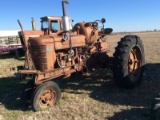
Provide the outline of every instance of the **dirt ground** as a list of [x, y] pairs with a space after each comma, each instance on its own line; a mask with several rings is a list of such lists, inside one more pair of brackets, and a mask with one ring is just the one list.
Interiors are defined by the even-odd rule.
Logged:
[[[15, 67], [18, 65], [23, 65], [24, 59], [19, 60], [15, 59], [13, 55], [6, 54], [0, 55], [0, 116], [0, 120], [149, 120], [149, 110], [151, 103], [153, 99], [160, 91], [160, 48], [159, 50], [160, 42], [160, 32], [147, 32], [145, 33], [127, 33], [140, 36], [144, 44], [146, 64], [142, 84], [134, 89], [126, 89], [118, 88], [114, 82], [115, 81], [111, 78], [106, 77], [106, 74], [102, 71], [103, 75], [95, 74], [88, 76], [81, 75], [77, 74], [65, 80], [60, 79], [56, 80], [58, 82], [62, 92], [61, 99], [59, 103], [54, 107], [47, 110], [42, 111], [38, 112], [34, 112], [29, 108], [26, 107], [21, 99], [21, 96], [24, 85], [24, 81], [19, 81], [14, 74], [15, 74], [16, 70], [9, 71], [8, 68]], [[117, 43], [125, 34], [116, 34], [108, 36], [108, 40], [111, 56], [114, 52], [114, 47], [116, 47]]]

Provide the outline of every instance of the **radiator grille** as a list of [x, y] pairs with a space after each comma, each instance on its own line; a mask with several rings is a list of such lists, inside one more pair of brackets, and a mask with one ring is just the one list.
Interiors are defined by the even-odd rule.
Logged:
[[45, 71], [47, 68], [47, 61], [46, 50], [46, 46], [44, 45], [40, 45], [42, 46], [30, 46], [29, 49], [30, 52], [35, 66], [37, 70]]

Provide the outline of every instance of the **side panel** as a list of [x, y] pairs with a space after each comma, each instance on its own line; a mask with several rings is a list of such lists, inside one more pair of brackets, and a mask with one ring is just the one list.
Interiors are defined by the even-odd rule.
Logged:
[[67, 40], [63, 42], [60, 40], [63, 38], [59, 37], [54, 37], [55, 39], [55, 49], [58, 50], [63, 49], [70, 48], [70, 44], [72, 47], [79, 47], [87, 45], [85, 43], [85, 36], [81, 35], [74, 35], [72, 36]]

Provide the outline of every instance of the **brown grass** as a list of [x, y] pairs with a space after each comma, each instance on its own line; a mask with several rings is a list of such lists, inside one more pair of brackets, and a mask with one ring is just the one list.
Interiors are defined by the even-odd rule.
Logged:
[[[106, 77], [105, 75], [101, 76], [96, 74], [86, 77], [78, 75], [75, 75], [65, 81], [61, 79], [57, 80], [62, 91], [62, 96], [59, 104], [58, 104], [53, 108], [46, 110], [38, 112], [34, 112], [24, 106], [20, 98], [24, 83], [19, 81], [14, 76], [15, 71], [7, 72], [4, 71], [5, 69], [19, 65], [23, 65], [23, 60], [18, 60], [14, 59], [12, 55], [5, 54], [0, 56], [0, 111], [0, 119], [13, 120], [51, 120], [49, 119], [56, 120], [149, 120], [149, 108], [152, 100], [160, 91], [160, 54], [159, 45], [160, 47], [160, 32], [149, 32], [145, 33], [129, 33], [140, 36], [144, 44], [146, 60], [146, 66], [143, 79], [143, 82], [141, 86], [131, 90], [121, 89], [117, 87], [112, 79]], [[110, 35], [108, 38], [108, 42], [110, 46], [111, 53], [114, 53], [114, 48], [117, 44], [117, 42], [126, 34], [118, 34], [116, 35]]]

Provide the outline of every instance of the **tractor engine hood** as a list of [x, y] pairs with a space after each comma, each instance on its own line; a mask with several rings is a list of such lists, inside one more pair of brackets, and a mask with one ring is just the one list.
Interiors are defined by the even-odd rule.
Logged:
[[45, 36], [41, 37], [33, 37], [28, 40], [28, 45], [30, 46], [33, 45], [31, 46], [43, 45], [50, 44], [54, 42], [54, 38], [50, 36]]

